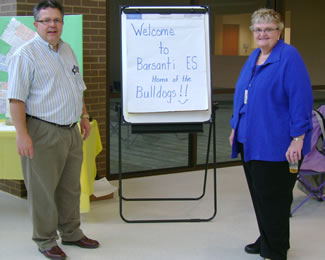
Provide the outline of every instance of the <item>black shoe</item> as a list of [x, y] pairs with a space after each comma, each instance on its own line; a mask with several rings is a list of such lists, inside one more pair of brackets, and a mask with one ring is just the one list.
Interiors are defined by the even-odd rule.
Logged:
[[259, 244], [255, 242], [256, 243], [250, 244], [245, 246], [245, 252], [249, 253], [250, 254], [259, 254], [260, 252], [260, 246]]

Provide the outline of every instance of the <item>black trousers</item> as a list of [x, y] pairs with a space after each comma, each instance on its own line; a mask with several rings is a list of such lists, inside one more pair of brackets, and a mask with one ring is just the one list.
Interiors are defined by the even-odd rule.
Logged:
[[288, 162], [252, 161], [244, 162], [243, 158], [244, 158], [243, 146], [241, 143], [240, 148], [242, 160], [247, 181], [253, 204], [257, 220], [260, 236], [257, 241], [260, 245], [260, 254], [262, 257], [269, 258], [273, 260], [287, 260], [287, 251], [290, 247], [289, 239], [290, 233], [289, 221], [290, 217], [291, 205], [293, 200], [293, 196], [292, 192], [297, 178], [297, 174], [290, 174], [289, 169]]

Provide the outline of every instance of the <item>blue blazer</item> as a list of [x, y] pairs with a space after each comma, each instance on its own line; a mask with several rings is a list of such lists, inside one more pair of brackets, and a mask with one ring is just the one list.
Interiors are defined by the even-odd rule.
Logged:
[[296, 48], [279, 40], [273, 49], [270, 55], [264, 64], [260, 66], [256, 66], [256, 62], [260, 52], [259, 48], [253, 51], [244, 65], [237, 82], [234, 96], [233, 115], [230, 122], [231, 126], [235, 131], [235, 135], [232, 150], [232, 158], [238, 157], [238, 143], [236, 137], [236, 132], [239, 120], [239, 111], [244, 102], [244, 95], [246, 88], [248, 91], [248, 99], [245, 118], [247, 121], [246, 136], [244, 144], [244, 149], [245, 161], [255, 160], [272, 161], [286, 161], [285, 154], [293, 138], [306, 133], [302, 150], [303, 156], [310, 151], [311, 141], [312, 117], [313, 100], [311, 84], [308, 72], [302, 59]]

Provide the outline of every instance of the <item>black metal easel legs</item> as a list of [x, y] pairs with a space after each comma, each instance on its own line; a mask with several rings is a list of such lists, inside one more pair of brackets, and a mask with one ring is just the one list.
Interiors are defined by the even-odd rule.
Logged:
[[[123, 196], [122, 173], [122, 159], [121, 128], [121, 120], [119, 126], [119, 185], [119, 197], [120, 211], [120, 215], [123, 220], [128, 223], [160, 223], [183, 222], [206, 222], [212, 220], [216, 216], [217, 210], [217, 197], [216, 192], [217, 188], [216, 183], [216, 147], [215, 124], [215, 120], [213, 115], [212, 123], [210, 122], [206, 161], [204, 178], [203, 183], [203, 187], [202, 194], [197, 197], [187, 197], [165, 198], [127, 198]], [[131, 220], [126, 218], [123, 214], [123, 200], [126, 201], [196, 201], [201, 199], [205, 196], [206, 192], [207, 173], [208, 171], [209, 156], [211, 139], [211, 135], [213, 135], [213, 165], [214, 163], [213, 172], [213, 204], [214, 210], [212, 216], [205, 218], [199, 218], [177, 219], [137, 219]]]

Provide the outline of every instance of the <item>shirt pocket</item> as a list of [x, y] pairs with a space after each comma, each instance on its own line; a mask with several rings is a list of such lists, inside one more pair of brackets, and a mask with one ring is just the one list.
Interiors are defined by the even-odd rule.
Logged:
[[82, 77], [80, 73], [78, 72], [79, 73], [75, 73], [74, 77], [73, 75], [74, 79], [74, 80], [78, 88], [78, 91], [79, 89], [82, 93], [86, 88], [86, 87]]

